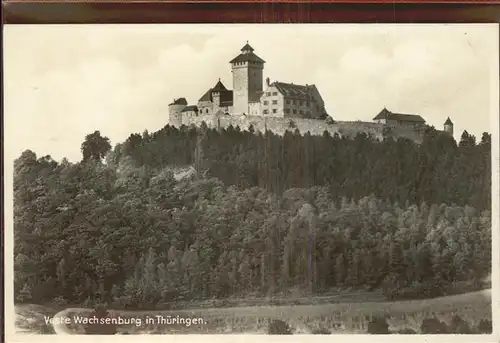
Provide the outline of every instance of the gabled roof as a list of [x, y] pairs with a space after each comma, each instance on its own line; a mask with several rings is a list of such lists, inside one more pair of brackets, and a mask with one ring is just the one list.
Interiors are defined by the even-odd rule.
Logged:
[[208, 89], [206, 93], [204, 93], [204, 94], [199, 100], [199, 102], [205, 101], [207, 102], [211, 102], [212, 100], [212, 89], [210, 89], [212, 88]]
[[[212, 93], [216, 92], [220, 93], [220, 97], [221, 105], [224, 106], [230, 106], [232, 105], [232, 101], [233, 95], [232, 91], [228, 90], [227, 89], [219, 79], [219, 80], [213, 88], [211, 88], [205, 92], [203, 96], [197, 101], [202, 102], [213, 102], [213, 100]], [[226, 103], [230, 100], [231, 104], [229, 105], [223, 105], [222, 102]]]
[[372, 120], [389, 119], [401, 121], [414, 122], [425, 123], [425, 121], [421, 116], [417, 115], [395, 113], [393, 113], [385, 108]]
[[315, 85], [298, 85], [280, 82], [274, 82], [269, 86], [275, 86], [280, 93], [285, 97], [289, 97], [307, 99], [311, 97], [315, 89]]
[[193, 111], [198, 112], [198, 107], [195, 105], [190, 105], [192, 106], [187, 106], [180, 112], [184, 112]]
[[227, 89], [222, 83], [219, 78], [219, 80], [216, 85], [212, 88], [212, 92], [216, 92], [227, 91]]
[[444, 124], [445, 125], [453, 125], [453, 124], [449, 117], [448, 117]]
[[184, 98], [180, 98], [176, 99], [174, 99], [174, 101], [168, 105], [187, 105], [187, 100]]

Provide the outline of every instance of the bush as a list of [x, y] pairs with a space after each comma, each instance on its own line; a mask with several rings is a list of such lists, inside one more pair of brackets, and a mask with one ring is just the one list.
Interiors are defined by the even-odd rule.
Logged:
[[326, 124], [331, 125], [331, 124], [335, 124], [335, 120], [331, 117], [330, 116], [326, 117], [326, 121], [325, 119]]
[[372, 334], [389, 334], [389, 326], [385, 318], [379, 317], [374, 317], [368, 324], [367, 333]]
[[446, 323], [440, 321], [436, 318], [426, 318], [428, 319], [424, 319], [421, 325], [421, 330], [422, 334], [445, 334], [448, 332], [448, 328], [446, 324]]
[[405, 328], [400, 330], [396, 333], [401, 334], [416, 334], [418, 333], [414, 330], [410, 328]]
[[458, 334], [468, 334], [472, 333], [469, 325], [464, 319], [457, 315], [455, 315], [452, 319], [452, 321], [449, 328], [449, 333]]
[[492, 332], [492, 321], [487, 319], [481, 319], [477, 326], [477, 332], [481, 334], [491, 334]]
[[275, 320], [277, 319], [273, 320], [269, 323], [268, 332], [268, 334], [275, 335], [288, 335], [292, 334], [292, 332], [290, 326], [285, 322], [281, 320]]

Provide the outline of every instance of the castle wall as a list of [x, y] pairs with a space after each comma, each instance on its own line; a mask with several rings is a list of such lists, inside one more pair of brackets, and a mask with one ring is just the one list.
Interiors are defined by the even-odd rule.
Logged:
[[172, 104], [168, 106], [169, 114], [169, 121], [172, 125], [176, 126], [180, 126], [182, 123], [182, 117], [181, 113], [182, 111], [186, 106], [187, 105], [177, 104]]
[[265, 132], [266, 129], [282, 136], [287, 131], [293, 132], [297, 129], [303, 134], [310, 132], [311, 135], [323, 135], [324, 131], [329, 132], [332, 136], [336, 133], [342, 136], [349, 137], [354, 137], [359, 133], [365, 133], [371, 135], [373, 138], [382, 140], [384, 132], [388, 135], [396, 139], [401, 138], [407, 138], [421, 144], [424, 128], [415, 128], [406, 126], [392, 125], [388, 125], [372, 122], [350, 121], [339, 121], [332, 124], [328, 124], [323, 120], [299, 118], [287, 118], [273, 117], [230, 115], [196, 114], [191, 112], [184, 112], [178, 122], [174, 122], [170, 121], [170, 125], [178, 127], [182, 125], [189, 126], [194, 125], [199, 127], [204, 121], [209, 128], [226, 128], [231, 125], [234, 127], [239, 126], [241, 130], [248, 130], [251, 124], [256, 132]]
[[297, 129], [303, 134], [310, 132], [311, 135], [322, 135], [326, 130], [332, 135], [336, 133], [343, 136], [352, 137], [361, 131], [370, 134], [376, 138], [381, 139], [383, 131], [384, 125], [376, 123], [360, 122], [338, 122], [334, 124], [328, 124], [323, 120], [299, 118], [287, 118], [237, 115], [221, 115], [221, 116], [201, 114], [197, 116], [189, 114], [182, 116], [181, 125], [191, 126], [190, 125], [200, 126], [204, 121], [209, 128], [226, 128], [231, 125], [234, 127], [238, 126], [243, 130], [248, 130], [251, 124], [255, 131], [265, 132], [266, 129], [282, 136], [287, 131], [293, 132]]

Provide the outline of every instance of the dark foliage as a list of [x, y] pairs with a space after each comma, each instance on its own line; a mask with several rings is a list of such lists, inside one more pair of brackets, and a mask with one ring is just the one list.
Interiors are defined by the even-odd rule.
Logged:
[[[458, 146], [449, 138], [430, 132], [421, 146], [407, 140], [375, 142], [362, 135], [352, 140], [335, 136], [311, 137], [288, 133], [282, 138], [269, 133], [255, 135], [232, 128], [219, 132], [204, 127], [200, 130], [184, 128], [178, 130], [167, 126], [158, 132], [132, 136], [108, 154], [104, 164], [98, 157], [104, 148], [83, 163], [55, 162], [49, 156], [38, 157], [28, 149], [15, 162], [14, 196], [15, 260], [15, 293], [17, 302], [53, 302], [89, 305], [106, 300], [112, 307], [151, 308], [178, 301], [280, 294], [295, 289], [306, 295], [349, 289], [383, 290], [389, 299], [430, 297], [448, 294], [451, 286], [459, 282], [469, 282], [480, 288], [480, 281], [491, 273], [491, 239], [489, 134], [478, 144], [466, 133]], [[176, 181], [169, 165], [196, 165], [197, 174], [191, 179]]]
[[270, 321], [268, 328], [268, 334], [275, 335], [289, 335], [293, 334], [289, 325], [289, 324], [281, 320], [274, 319]]
[[367, 332], [370, 334], [389, 334], [389, 326], [386, 319], [383, 317], [374, 317], [368, 324]]
[[479, 323], [476, 331], [481, 334], [491, 334], [492, 332], [492, 320], [482, 319]]
[[[421, 330], [422, 334], [444, 334], [448, 333], [448, 327], [445, 322], [440, 321], [436, 318], [426, 318], [428, 319], [424, 319], [421, 325]], [[454, 332], [452, 331], [452, 333], [456, 333]]]
[[464, 319], [457, 315], [455, 315], [452, 319], [451, 323], [449, 327], [449, 331], [452, 333], [459, 334], [468, 334], [472, 333], [472, 331], [468, 324]]

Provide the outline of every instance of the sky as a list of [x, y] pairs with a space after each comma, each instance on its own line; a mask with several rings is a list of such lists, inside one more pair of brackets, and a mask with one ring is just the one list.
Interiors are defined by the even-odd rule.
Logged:
[[4, 110], [6, 159], [18, 157], [23, 150], [31, 149], [40, 156], [51, 155], [56, 161], [65, 157], [72, 161], [81, 160], [80, 146], [86, 134], [99, 130], [111, 140], [112, 145], [122, 142], [132, 133], [154, 132], [168, 124], [168, 105], [174, 98], [185, 97], [193, 105], [220, 78], [227, 88], [233, 89], [229, 61], [237, 55], [247, 40], [259, 56], [265, 60], [264, 79], [299, 84], [316, 84], [323, 98], [328, 112], [335, 120], [358, 120], [369, 121], [385, 107], [391, 111], [421, 115], [430, 124], [441, 130], [447, 117], [455, 123], [455, 136], [458, 140], [465, 129], [480, 139], [483, 132], [492, 132], [492, 118], [498, 118], [498, 30], [496, 25], [380, 25], [356, 24], [302, 25], [298, 24], [236, 25], [4, 25]]

